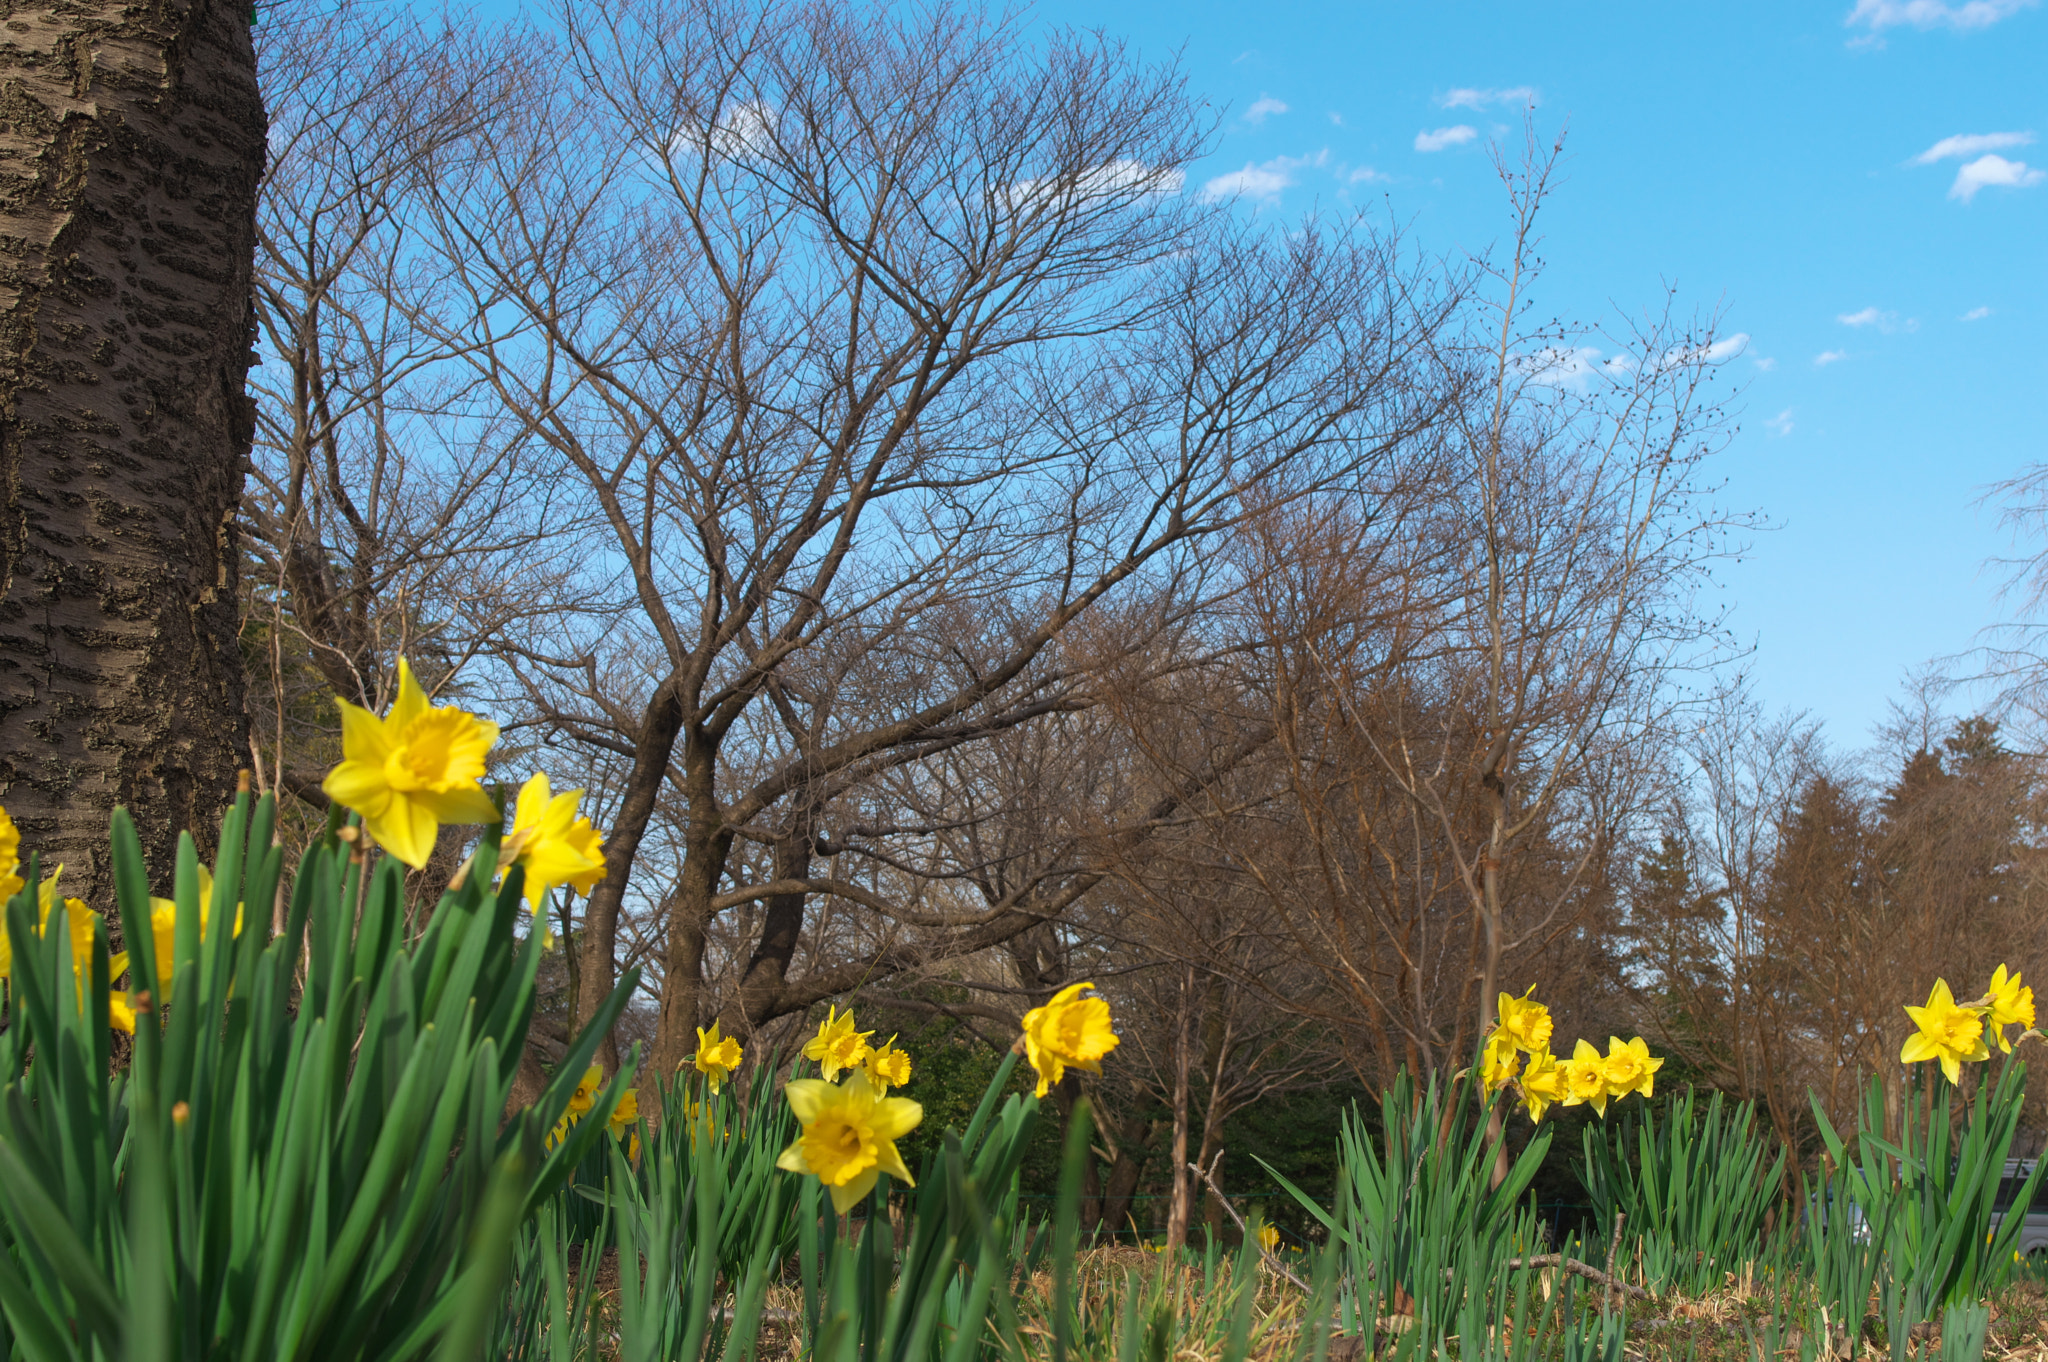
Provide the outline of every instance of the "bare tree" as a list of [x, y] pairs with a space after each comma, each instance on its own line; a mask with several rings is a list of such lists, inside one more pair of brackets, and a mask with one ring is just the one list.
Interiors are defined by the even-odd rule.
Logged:
[[[1325, 1022], [1350, 1032], [1359, 1077], [1373, 1083], [1399, 1067], [1464, 1067], [1503, 987], [1541, 984], [1565, 1023], [1610, 1019], [1621, 1003], [1614, 872], [1650, 804], [1676, 704], [1673, 673], [1713, 655], [1713, 624], [1694, 615], [1693, 592], [1732, 523], [1712, 507], [1698, 474], [1722, 433], [1707, 387], [1724, 348], [1661, 320], [1627, 332], [1620, 353], [1608, 356], [1550, 326], [1526, 330], [1538, 209], [1559, 151], [1555, 146], [1504, 175], [1515, 214], [1511, 257], [1488, 276], [1481, 316], [1490, 334], [1440, 332], [1435, 354], [1460, 402], [1435, 439], [1406, 446], [1370, 499], [1306, 498], [1264, 518], [1238, 548], [1247, 562], [1235, 680], [1209, 680], [1163, 714], [1199, 707], [1220, 728], [1271, 727], [1270, 759], [1207, 787], [1202, 804], [1214, 860], [1246, 878], [1328, 979]], [[1164, 769], [1186, 771], [1191, 724], [1170, 719], [1141, 739]]]
[[[577, 570], [576, 605], [498, 651], [511, 691], [552, 737], [616, 759], [625, 768], [602, 881], [586, 908], [578, 966], [586, 1010], [612, 976], [628, 905], [664, 919], [658, 1064], [673, 1067], [708, 1010], [704, 983], [720, 915], [761, 904], [731, 1018], [739, 1030], [902, 970], [987, 949], [1063, 912], [1100, 877], [1062, 873], [1011, 882], [997, 899], [927, 911], [897, 892], [934, 853], [934, 824], [868, 816], [881, 780], [912, 781], [959, 748], [1099, 702], [1092, 677], [1235, 588], [1205, 549], [1261, 505], [1344, 482], [1432, 421], [1437, 397], [1408, 379], [1443, 300], [1400, 277], [1389, 245], [1351, 228], [1268, 234], [1178, 190], [1205, 129], [1177, 76], [1092, 37], [1027, 42], [1019, 28], [968, 11], [908, 14], [619, 2], [566, 12], [564, 49], [528, 58], [529, 102], [478, 130], [434, 176], [441, 287], [466, 299], [441, 339], [527, 437], [572, 530], [548, 556]], [[890, 925], [852, 957], [790, 973], [814, 907], [822, 898]], [[676, 878], [653, 893], [633, 878], [650, 838], [672, 844]], [[1077, 626], [1104, 610], [1131, 632], [1115, 638]]]
[[255, 564], [244, 622], [250, 652], [264, 659], [256, 692], [255, 766], [267, 780], [319, 804], [318, 773], [339, 750], [332, 694], [380, 709], [388, 700], [401, 654], [433, 681], [448, 679], [488, 636], [512, 626], [552, 584], [550, 574], [520, 569], [550, 522], [549, 498], [521, 466], [522, 433], [475, 396], [473, 376], [419, 319], [444, 303], [421, 259], [418, 225], [426, 173], [513, 90], [513, 68], [488, 37], [467, 37], [399, 13], [344, 0], [276, 13], [261, 29], [262, 56], [273, 114], [272, 153], [259, 204], [256, 281], [263, 363], [254, 376], [257, 422], [252, 483], [242, 511]]

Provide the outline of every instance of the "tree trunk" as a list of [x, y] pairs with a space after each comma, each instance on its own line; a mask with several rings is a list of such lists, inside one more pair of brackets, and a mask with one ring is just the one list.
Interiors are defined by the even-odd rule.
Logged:
[[1110, 1170], [1102, 1188], [1100, 1217], [1093, 1222], [1099, 1231], [1105, 1231], [1113, 1238], [1128, 1231], [1135, 1234], [1134, 1201], [1142, 1181], [1147, 1157], [1151, 1150], [1153, 1134], [1141, 1117], [1131, 1116], [1117, 1129]]
[[1185, 1246], [1190, 1213], [1191, 1177], [1187, 1168], [1190, 1118], [1190, 1095], [1193, 1039], [1190, 1033], [1193, 985], [1192, 968], [1183, 972], [1180, 1012], [1175, 1048], [1171, 1151], [1171, 1173], [1167, 1247], [1170, 1252]]
[[[590, 1021], [616, 984], [618, 920], [639, 849], [655, 811], [684, 718], [678, 678], [672, 675], [656, 690], [643, 713], [619, 814], [603, 846], [607, 873], [595, 884], [586, 902], [583, 923], [573, 946], [579, 953], [572, 1029], [579, 1029]], [[617, 1065], [616, 1041], [607, 1041], [601, 1060], [614, 1072]]]
[[168, 883], [177, 834], [189, 828], [206, 848], [248, 753], [243, 671], [238, 644], [236, 514], [254, 421], [244, 382], [249, 363], [255, 205], [266, 140], [246, 0], [0, 3], [0, 313], [0, 797], [46, 865], [65, 864], [65, 888], [109, 913], [114, 908], [106, 846], [108, 819], [117, 803], [132, 810], [155, 882]]

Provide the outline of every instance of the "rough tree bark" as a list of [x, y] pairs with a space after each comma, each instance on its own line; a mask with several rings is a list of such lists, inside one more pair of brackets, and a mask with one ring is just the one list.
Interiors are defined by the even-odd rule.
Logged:
[[124, 803], [134, 814], [155, 876], [167, 878], [178, 831], [190, 828], [205, 844], [247, 753], [242, 664], [237, 642], [237, 550], [233, 522], [250, 446], [253, 413], [243, 385], [249, 363], [254, 210], [266, 139], [246, 0], [59, 0], [0, 3], [0, 465], [0, 797], [44, 862], [66, 865], [65, 887], [105, 910], [114, 906], [104, 847], [110, 809]]

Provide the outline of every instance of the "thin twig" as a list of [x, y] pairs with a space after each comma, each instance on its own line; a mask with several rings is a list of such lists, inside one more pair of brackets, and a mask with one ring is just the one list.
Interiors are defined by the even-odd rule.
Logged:
[[[1221, 1191], [1210, 1171], [1191, 1161], [1187, 1167], [1204, 1181], [1247, 1241], [1257, 1242], [1244, 1221]], [[1259, 1248], [1264, 1260], [1276, 1271], [1305, 1294], [1311, 1294], [1311, 1288], [1287, 1268], [1273, 1252], [1260, 1243]], [[1219, 1149], [1212, 1163], [1220, 1165], [1223, 1150]]]

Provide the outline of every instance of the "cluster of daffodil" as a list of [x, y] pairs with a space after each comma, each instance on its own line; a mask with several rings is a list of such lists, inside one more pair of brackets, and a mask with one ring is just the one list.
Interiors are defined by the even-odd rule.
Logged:
[[[601, 1067], [592, 1064], [581, 1076], [565, 1110], [545, 1141], [550, 1149], [565, 1137], [572, 1126], [578, 1123], [593, 1107], [596, 1094], [603, 1085], [605, 1076]], [[637, 1159], [639, 1151], [639, 1137], [632, 1129], [638, 1119], [637, 1089], [627, 1087], [617, 1102], [608, 1122], [610, 1133], [616, 1140], [630, 1137], [629, 1156]]]
[[[838, 1013], [835, 1005], [801, 1054], [819, 1064], [822, 1078], [790, 1080], [784, 1092], [801, 1127], [800, 1135], [777, 1159], [781, 1169], [814, 1175], [830, 1192], [836, 1213], [844, 1214], [871, 1191], [883, 1172], [911, 1186], [915, 1183], [894, 1142], [919, 1125], [923, 1114], [920, 1103], [886, 1094], [910, 1081], [911, 1058], [896, 1046], [894, 1036], [878, 1047], [868, 1041], [874, 1032], [859, 1032], [853, 1012]], [[1063, 989], [1043, 1006], [1026, 1012], [1019, 1044], [1038, 1077], [1034, 1096], [1042, 1099], [1069, 1067], [1099, 1075], [1101, 1060], [1118, 1044], [1107, 1001], [1091, 994], [1094, 985], [1085, 982]], [[849, 1075], [844, 1083], [832, 1082], [842, 1072]]]
[[[710, 1094], [718, 1094], [724, 1079], [743, 1062], [743, 1049], [735, 1039], [721, 1036], [719, 1022], [708, 1028], [697, 1028], [698, 1051], [686, 1061], [705, 1077]], [[583, 1074], [565, 1110], [546, 1141], [549, 1148], [560, 1142], [593, 1106], [597, 1092], [605, 1082], [601, 1067], [593, 1065]], [[630, 1135], [629, 1157], [638, 1158], [639, 1138], [631, 1129], [639, 1118], [636, 1088], [625, 1089], [608, 1122], [612, 1137], [623, 1139]], [[693, 1121], [703, 1110], [701, 1103], [689, 1098], [682, 1099], [682, 1118]]]
[[[398, 693], [388, 714], [382, 717], [338, 698], [343, 728], [343, 760], [325, 778], [321, 789], [335, 801], [361, 815], [364, 829], [387, 852], [416, 869], [425, 866], [442, 824], [469, 825], [498, 822], [500, 814], [481, 784], [488, 752], [498, 739], [498, 726], [453, 706], [432, 706], [402, 657], [398, 664]], [[545, 773], [536, 773], [519, 789], [511, 830], [500, 847], [500, 872], [516, 864], [525, 868], [525, 897], [538, 918], [548, 892], [565, 883], [584, 895], [605, 875], [601, 832], [576, 812], [582, 789], [554, 794]]]
[[[868, 1042], [872, 1032], [858, 1032], [852, 1010], [842, 1015], [833, 1006], [815, 1036], [803, 1046], [802, 1055], [819, 1063], [821, 1079], [790, 1079], [783, 1091], [801, 1128], [798, 1138], [777, 1158], [780, 1169], [815, 1175], [830, 1193], [836, 1213], [844, 1214], [870, 1192], [883, 1172], [911, 1186], [915, 1183], [894, 1142], [914, 1129], [922, 1119], [922, 1105], [909, 1099], [886, 1096], [889, 1088], [907, 1083], [911, 1075], [910, 1056], [895, 1047], [895, 1036], [877, 1048]], [[832, 1082], [842, 1071], [850, 1075], [844, 1084]]]
[[[82, 998], [84, 971], [90, 964], [97, 915], [83, 902], [75, 898], [65, 898], [75, 979], [79, 981]], [[0, 864], [7, 868], [0, 875], [0, 904], [4, 904], [26, 886], [20, 871], [18, 829], [4, 808], [0, 808]], [[45, 931], [58, 899], [58, 884], [64, 868], [61, 864], [38, 884], [38, 937]], [[13, 963], [11, 938], [0, 922], [0, 981], [11, 980]], [[125, 966], [125, 954], [115, 955], [114, 974]]]
[[1654, 1075], [1664, 1061], [1649, 1054], [1646, 1042], [1638, 1036], [1626, 1042], [1611, 1036], [1606, 1055], [1581, 1037], [1569, 1059], [1559, 1060], [1550, 1050], [1554, 1023], [1546, 1007], [1526, 994], [1519, 999], [1503, 992], [1498, 997], [1498, 1020], [1484, 1047], [1481, 1063], [1481, 1081], [1489, 1094], [1513, 1082], [1532, 1121], [1540, 1121], [1552, 1103], [1563, 1106], [1590, 1105], [1604, 1118], [1608, 1103], [1633, 1093], [1649, 1098], [1653, 1095]]
[[[388, 714], [382, 717], [338, 698], [343, 730], [343, 759], [321, 783], [324, 793], [361, 816], [365, 831], [383, 849], [414, 869], [424, 867], [442, 824], [480, 824], [498, 821], [498, 810], [481, 786], [486, 756], [498, 738], [498, 726], [453, 706], [431, 706], [404, 659], [399, 659], [398, 694]], [[511, 831], [500, 847], [500, 871], [523, 865], [525, 898], [546, 931], [542, 910], [548, 892], [565, 883], [585, 895], [605, 873], [601, 832], [576, 812], [582, 789], [553, 794], [546, 774], [536, 773], [519, 789]], [[177, 909], [172, 900], [152, 898], [151, 924], [164, 1003], [169, 1001]], [[19, 834], [10, 817], [0, 808], [0, 903], [21, 890]], [[67, 898], [75, 971], [82, 982], [99, 914], [79, 899]], [[135, 1014], [126, 990], [113, 991], [108, 1024], [132, 1034]], [[39, 885], [41, 921], [46, 924], [55, 903], [60, 866]], [[203, 939], [212, 891], [210, 872], [200, 868], [200, 934]], [[11, 972], [11, 942], [0, 926], [0, 980]], [[127, 968], [128, 954], [118, 951], [110, 959], [110, 977], [118, 982]], [[238, 904], [234, 932], [241, 932], [242, 909]]]
[[[1985, 995], [1968, 1004], [1957, 1004], [1945, 979], [1937, 979], [1925, 1007], [1904, 1007], [1917, 1029], [1902, 1048], [1901, 1060], [1907, 1064], [1937, 1059], [1950, 1083], [1959, 1082], [1961, 1062], [1986, 1060], [1990, 1054], [1984, 1034], [1987, 1022], [2002, 1052], [2011, 1053], [2016, 1040], [2044, 1039], [2037, 1028], [2032, 989], [2022, 984], [2021, 975], [2002, 964], [1995, 970]], [[2006, 1028], [2017, 1025], [2023, 1029], [2017, 1037], [2008, 1038]]]

